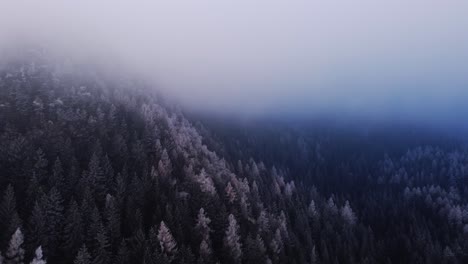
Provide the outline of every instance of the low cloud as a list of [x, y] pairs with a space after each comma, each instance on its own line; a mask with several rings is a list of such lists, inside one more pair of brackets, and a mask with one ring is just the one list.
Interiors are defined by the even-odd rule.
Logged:
[[164, 93], [176, 98], [188, 107], [200, 110], [249, 114], [281, 114], [311, 115], [319, 113], [353, 114], [377, 118], [393, 118], [456, 123], [463, 113], [467, 114], [468, 84], [468, 3], [464, 1], [406, 1], [400, 0], [383, 3], [368, 0], [348, 2], [339, 1], [261, 0], [218, 1], [212, 0], [190, 1], [88, 1], [24, 1], [3, 1], [0, 5], [0, 45], [9, 45], [18, 41], [34, 40], [58, 52], [92, 60], [117, 61], [151, 79]]

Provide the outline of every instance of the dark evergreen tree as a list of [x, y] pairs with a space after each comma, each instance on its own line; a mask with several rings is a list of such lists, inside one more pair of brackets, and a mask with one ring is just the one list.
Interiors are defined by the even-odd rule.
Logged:
[[60, 245], [63, 220], [63, 201], [60, 194], [55, 187], [52, 187], [47, 196], [43, 197], [41, 202], [45, 218], [45, 223], [44, 227], [45, 235], [47, 238], [47, 244], [43, 246], [44, 250], [50, 260], [54, 258], [58, 256], [58, 250]]
[[8, 185], [4, 193], [2, 200], [0, 204], [0, 230], [3, 230], [0, 233], [0, 246], [5, 246], [8, 241], [10, 237], [20, 225], [21, 221], [17, 212], [15, 192], [14, 191], [12, 185]]
[[80, 248], [80, 247], [84, 242], [84, 237], [85, 231], [81, 213], [76, 201], [72, 200], [69, 206], [65, 216], [65, 222], [63, 230], [63, 236], [62, 247], [65, 252], [75, 253], [75, 254], [71, 254], [72, 256], [76, 255], [75, 251]]
[[106, 231], [101, 225], [101, 227], [98, 231], [95, 238], [98, 246], [94, 255], [94, 260], [91, 262], [94, 264], [105, 264], [109, 263], [111, 258], [109, 249], [110, 249], [109, 241], [108, 240]]
[[83, 245], [79, 250], [73, 262], [73, 264], [90, 264], [92, 263], [90, 254], [89, 253], [85, 245]]

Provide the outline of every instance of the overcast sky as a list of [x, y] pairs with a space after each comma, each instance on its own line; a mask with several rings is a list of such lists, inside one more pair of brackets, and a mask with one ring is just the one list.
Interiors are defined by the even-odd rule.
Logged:
[[404, 116], [425, 119], [442, 119], [467, 113], [468, 87], [468, 1], [440, 0], [391, 0], [386, 1], [370, 0], [355, 1], [321, 0], [184, 0], [151, 1], [87, 0], [75, 1], [55, 0], [2, 0], [0, 4], [0, 45], [26, 38], [41, 41], [53, 49], [96, 59], [116, 59], [147, 76], [157, 83], [157, 87], [185, 104], [199, 109], [261, 114], [282, 112], [308, 114], [320, 112], [349, 112], [377, 117], [385, 115]]

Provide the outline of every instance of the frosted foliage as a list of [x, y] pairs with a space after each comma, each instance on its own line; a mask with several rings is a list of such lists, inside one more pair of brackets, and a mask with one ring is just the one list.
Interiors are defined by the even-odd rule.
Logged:
[[281, 233], [284, 238], [288, 238], [289, 236], [287, 226], [287, 219], [285, 214], [284, 211], [281, 211], [280, 215], [278, 221], [279, 219], [279, 227], [281, 231]]
[[266, 232], [269, 230], [270, 226], [268, 215], [266, 211], [261, 211], [259, 216], [257, 220], [257, 223], [261, 232]]
[[6, 253], [6, 259], [5, 264], [14, 264], [23, 263], [24, 257], [24, 250], [22, 247], [24, 240], [23, 234], [22, 233], [20, 229], [18, 228], [12, 236], [9, 245], [8, 249]]
[[204, 240], [200, 243], [200, 255], [204, 256], [208, 256], [212, 254], [212, 250], [208, 243]]
[[228, 220], [229, 224], [225, 234], [224, 244], [230, 253], [232, 258], [236, 261], [240, 261], [240, 260], [242, 253], [242, 246], [240, 241], [240, 237], [238, 233], [239, 231], [239, 227], [235, 218], [233, 214], [229, 214]]
[[228, 183], [225, 189], [226, 195], [230, 203], [232, 204], [236, 201], [237, 197], [237, 195], [231, 183], [232, 182], [228, 182]]
[[32, 264], [46, 264], [46, 262], [47, 261], [43, 260], [43, 254], [41, 246], [40, 246], [36, 249], [35, 254], [35, 256], [31, 263]]
[[254, 177], [259, 177], [259, 170], [255, 162], [252, 162], [252, 164], [251, 168], [252, 172], [251, 172]]
[[162, 252], [166, 253], [166, 254], [170, 255], [176, 252], [177, 250], [177, 244], [171, 233], [169, 229], [163, 221], [162, 221], [160, 225], [160, 226], [157, 237], [160, 243], [161, 248]]
[[346, 201], [345, 204], [341, 210], [341, 214], [344, 220], [348, 223], [352, 225], [356, 223], [357, 219], [348, 201]]
[[196, 228], [200, 233], [203, 239], [204, 240], [208, 241], [209, 239], [209, 235], [211, 231], [209, 225], [211, 222], [210, 218], [207, 217], [203, 208], [200, 208], [197, 219]]
[[318, 260], [317, 259], [317, 255], [315, 246], [313, 246], [310, 258], [311, 260], [311, 262], [309, 263], [313, 264], [317, 264]]
[[327, 208], [329, 211], [330, 212], [334, 214], [338, 213], [338, 209], [332, 197], [330, 197], [327, 202]]
[[294, 181], [290, 181], [292, 182], [287, 183], [285, 187], [285, 194], [288, 196], [292, 196], [293, 192], [294, 193], [296, 186], [295, 188], [295, 184]]
[[199, 174], [195, 176], [196, 181], [199, 185], [202, 192], [207, 193], [211, 195], [215, 195], [216, 193], [216, 189], [214, 185], [213, 180], [208, 175], [204, 169], [203, 168]]
[[318, 214], [315, 204], [314, 200], [311, 200], [310, 205], [309, 203], [308, 210], [309, 216], [314, 218], [318, 216]]

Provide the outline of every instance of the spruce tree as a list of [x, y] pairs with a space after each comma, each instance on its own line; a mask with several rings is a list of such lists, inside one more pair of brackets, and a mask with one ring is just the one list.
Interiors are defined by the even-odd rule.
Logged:
[[88, 251], [85, 245], [83, 245], [78, 252], [73, 263], [74, 264], [91, 264], [91, 256]]
[[33, 260], [32, 260], [30, 264], [46, 264], [46, 262], [43, 258], [43, 254], [42, 249], [40, 246], [35, 250], [35, 255]]
[[23, 264], [25, 251], [24, 251], [23, 247], [24, 237], [19, 227], [12, 236], [10, 241], [9, 244], [7, 252], [6, 250], [5, 260], [5, 264]]
[[4, 246], [4, 245], [8, 240], [11, 235], [21, 223], [18, 213], [17, 213], [15, 192], [12, 185], [8, 185], [4, 194], [2, 200], [0, 204], [0, 246]]
[[241, 262], [242, 250], [242, 245], [240, 240], [239, 231], [239, 226], [233, 214], [230, 214], [228, 218], [228, 225], [227, 229], [225, 233], [224, 244], [224, 246], [231, 262], [234, 263], [239, 263]]
[[169, 229], [164, 222], [165, 221], [161, 221], [157, 237], [160, 244], [161, 251], [169, 257], [173, 256], [177, 251], [177, 243], [171, 233]]

